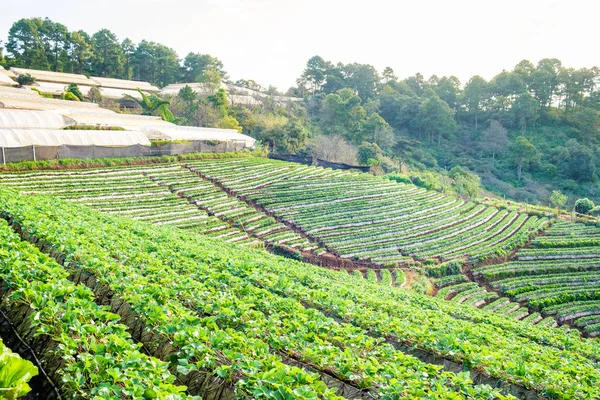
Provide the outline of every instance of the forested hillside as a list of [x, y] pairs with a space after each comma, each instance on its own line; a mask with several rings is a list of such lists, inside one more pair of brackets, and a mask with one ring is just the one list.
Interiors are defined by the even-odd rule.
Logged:
[[[258, 106], [248, 107], [229, 104], [226, 91], [218, 89], [220, 81], [229, 79], [223, 63], [211, 54], [191, 53], [182, 59], [170, 46], [144, 40], [137, 44], [106, 29], [90, 34], [83, 31], [69, 31], [66, 26], [48, 19], [32, 18], [15, 21], [0, 52], [0, 65], [24, 67], [148, 81], [161, 87], [176, 82], [202, 82], [213, 88], [213, 95], [201, 95], [188, 88], [168, 100], [179, 124], [235, 128], [260, 140], [275, 153], [309, 153], [328, 160], [371, 165], [375, 173], [394, 173], [398, 179], [410, 180], [422, 187], [476, 197], [484, 195], [479, 185], [500, 196], [532, 203], [564, 205], [550, 200], [554, 189], [567, 195], [566, 206], [571, 207], [578, 198], [587, 197], [597, 202], [600, 198], [596, 166], [598, 162], [600, 93], [597, 86], [600, 70], [596, 67], [574, 69], [551, 57], [534, 62], [523, 60], [510, 71], [503, 70], [489, 80], [477, 75], [463, 83], [453, 76], [424, 76], [418, 73], [406, 78], [396, 77], [392, 68], [386, 68], [380, 73], [372, 65], [335, 63], [318, 56], [312, 57], [297, 82], [286, 94], [305, 98], [304, 103], [278, 104], [268, 99]], [[249, 79], [239, 79], [235, 85], [278, 95], [275, 87], [264, 87]]]

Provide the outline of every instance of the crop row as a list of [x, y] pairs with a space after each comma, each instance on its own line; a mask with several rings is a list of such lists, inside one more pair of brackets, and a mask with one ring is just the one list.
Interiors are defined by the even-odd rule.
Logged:
[[[505, 254], [509, 250], [529, 239], [530, 234], [543, 227], [545, 219], [530, 219], [526, 214], [510, 213], [492, 207], [465, 205], [456, 198], [372, 176], [262, 159], [189, 162], [188, 168], [222, 185], [247, 200], [255, 202], [282, 219], [296, 226], [338, 255], [348, 258], [365, 259], [380, 263], [384, 260], [401, 261], [410, 256], [419, 258], [442, 257], [449, 259], [468, 256], [478, 259]], [[450, 210], [461, 210], [454, 215]]]
[[[472, 308], [441, 302], [435, 299], [402, 292], [380, 285], [365, 290], [365, 281], [356, 281], [350, 276], [278, 258], [256, 250], [241, 251], [218, 242], [172, 230], [152, 230], [142, 225], [117, 219], [109, 219], [103, 224], [96, 220], [89, 220], [85, 223], [74, 221], [78, 209], [61, 203], [62, 214], [55, 203], [54, 211], [40, 207], [27, 211], [38, 214], [27, 217], [27, 223], [31, 224], [44, 219], [39, 209], [56, 214], [52, 217], [63, 221], [46, 227], [44, 235], [52, 236], [56, 230], [63, 231], [77, 225], [81, 236], [81, 226], [91, 230], [87, 240], [104, 241], [108, 248], [113, 248], [113, 237], [117, 236], [123, 239], [114, 250], [117, 255], [125, 251], [150, 257], [144, 251], [151, 249], [153, 255], [162, 259], [140, 260], [125, 258], [122, 263], [140, 262], [135, 271], [145, 271], [143, 265], [164, 262], [160, 266], [171, 279], [175, 276], [187, 285], [199, 284], [185, 279], [186, 270], [204, 284], [220, 276], [235, 276], [247, 284], [296, 301], [334, 315], [361, 328], [454, 360], [468, 364], [476, 371], [517, 383], [553, 396], [594, 396], [599, 380], [599, 372], [590, 358], [598, 355], [598, 344], [571, 337], [566, 344], [564, 336], [515, 321], [509, 321]], [[180, 285], [177, 294], [164, 293], [168, 305], [176, 302], [185, 288]], [[202, 301], [204, 293], [196, 293], [201, 297], [185, 296], [188, 302]], [[226, 293], [233, 278], [228, 278], [227, 285], [213, 283]], [[203, 259], [206, 263], [200, 274], [198, 265]], [[578, 378], [574, 378], [569, 371], [578, 370]], [[54, 240], [61, 242], [67, 239], [57, 235]], [[93, 249], [94, 255], [102, 254], [101, 249]], [[160, 288], [170, 283], [167, 276]], [[87, 214], [76, 218], [92, 218]], [[134, 248], [120, 248], [126, 244]], [[228, 313], [220, 312], [224, 319]], [[127, 239], [135, 235], [135, 241]]]
[[[214, 373], [234, 382], [239, 395], [257, 398], [274, 398], [267, 395], [300, 398], [336, 398], [315, 375], [282, 362], [281, 354], [310, 364], [356, 386], [390, 398], [425, 396], [432, 398], [494, 398], [499, 394], [487, 386], [473, 386], [467, 375], [439, 371], [440, 367], [425, 363], [367, 335], [362, 329], [339, 323], [316, 310], [304, 307], [294, 296], [286, 296], [255, 284], [253, 276], [244, 276], [243, 272], [263, 274], [268, 265], [279, 264], [281, 268], [294, 268], [288, 262], [262, 252], [229, 248], [223, 243], [173, 230], [158, 230], [145, 225], [115, 218], [101, 217], [65, 203], [54, 203], [53, 210], [42, 210], [21, 199], [15, 200], [2, 199], [6, 213], [19, 222], [32, 236], [61, 250], [68, 265], [95, 276], [96, 281], [109, 287], [114, 297], [126, 301], [150, 332], [156, 335], [151, 343], [145, 343], [150, 349], [169, 343], [175, 357], [180, 370], [211, 369]], [[274, 279], [286, 284], [288, 278], [284, 272], [275, 277], [265, 271], [263, 284]], [[312, 269], [312, 273], [322, 270], [305, 264], [301, 269]], [[127, 323], [135, 323], [132, 316], [123, 315]]]
[[95, 304], [93, 294], [87, 287], [74, 284], [67, 279], [68, 273], [53, 260], [42, 254], [32, 245], [22, 242], [3, 219], [0, 223], [0, 280], [2, 284], [2, 310], [5, 317], [14, 328], [23, 345], [34, 350], [54, 383], [46, 384], [41, 394], [49, 398], [56, 397], [53, 386], [57, 386], [58, 393], [67, 398], [165, 398], [184, 398], [181, 387], [173, 385], [175, 378], [167, 369], [168, 365], [141, 353], [138, 345], [134, 344], [124, 325], [118, 323], [120, 317]]

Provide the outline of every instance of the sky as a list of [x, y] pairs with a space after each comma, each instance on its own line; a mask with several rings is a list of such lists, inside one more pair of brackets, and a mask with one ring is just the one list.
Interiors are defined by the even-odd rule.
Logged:
[[91, 34], [105, 27], [116, 33], [120, 39], [129, 38], [138, 43], [143, 39], [159, 42], [175, 49], [181, 58], [190, 52], [207, 53], [221, 59], [232, 80], [252, 79], [264, 86], [273, 85], [284, 91], [296, 83], [310, 57], [317, 55], [334, 62], [371, 64], [380, 72], [389, 65], [401, 79], [419, 72], [427, 78], [431, 75], [455, 75], [464, 83], [474, 74], [489, 79], [504, 69], [511, 70], [520, 60], [527, 59], [535, 63], [543, 58], [557, 58], [570, 68], [600, 66], [600, 53], [597, 46], [597, 20], [600, 10], [600, 2], [596, 0], [363, 0], [50, 0], [2, 1], [0, 5], [0, 40], [5, 41], [11, 24], [21, 18], [46, 17], [64, 24], [71, 30], [83, 29]]

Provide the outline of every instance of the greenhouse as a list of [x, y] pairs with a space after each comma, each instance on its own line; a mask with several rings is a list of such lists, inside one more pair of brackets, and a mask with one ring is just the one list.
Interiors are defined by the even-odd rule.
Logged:
[[36, 146], [55, 147], [63, 145], [82, 146], [105, 146], [109, 147], [118, 146], [128, 146], [137, 145], [150, 146], [150, 142], [144, 133], [137, 131], [106, 131], [64, 130], [37, 129], [0, 129], [0, 147], [5, 148], [13, 148], [31, 146]]
[[69, 85], [67, 84], [73, 83], [86, 86], [97, 86], [97, 83], [83, 75], [48, 71], [36, 70], [21, 68], [11, 68], [10, 71], [14, 72], [17, 76], [28, 74], [36, 78], [36, 81], [41, 82], [49, 82], [63, 84]]
[[63, 116], [51, 111], [16, 110], [12, 109], [0, 109], [0, 129], [63, 129], [67, 124]]
[[186, 127], [167, 124], [169, 125], [158, 125], [141, 128], [150, 140], [171, 140], [206, 141], [237, 142], [243, 143], [245, 147], [250, 148], [254, 147], [256, 140], [249, 136], [241, 134], [237, 130], [229, 129], [208, 128], [196, 127]]
[[0, 87], [5, 86], [12, 86], [16, 84], [11, 78], [8, 74], [7, 71], [0, 67]]

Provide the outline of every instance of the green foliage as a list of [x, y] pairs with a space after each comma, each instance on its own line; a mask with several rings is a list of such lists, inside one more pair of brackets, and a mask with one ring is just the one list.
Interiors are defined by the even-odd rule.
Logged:
[[242, 127], [236, 119], [232, 116], [227, 115], [220, 119], [217, 124], [217, 127], [223, 129], [230, 129], [235, 130], [241, 133], [242, 129]]
[[38, 374], [37, 368], [29, 361], [22, 359], [19, 355], [12, 352], [0, 341], [0, 399], [15, 400], [29, 393], [31, 389], [28, 384], [29, 380]]
[[79, 100], [80, 101], [84, 101], [84, 97], [77, 84], [73, 83], [71, 83], [66, 90], [66, 93], [71, 93], [76, 96]]
[[103, 97], [100, 91], [97, 87], [93, 86], [94, 87], [91, 87], [88, 93], [88, 97], [90, 102], [98, 104], [102, 103], [103, 99]]
[[33, 84], [36, 80], [37, 79], [33, 76], [29, 74], [22, 74], [17, 77], [17, 81], [19, 85], [24, 86]]
[[138, 99], [125, 93], [124, 97], [137, 103], [142, 109], [142, 115], [159, 115], [165, 121], [170, 122], [174, 121], [175, 118], [169, 109], [170, 102], [165, 100], [161, 100], [156, 94], [147, 95], [138, 88], [138, 91], [142, 99]]
[[358, 148], [358, 160], [361, 165], [370, 165], [370, 160], [377, 161], [382, 157], [382, 152], [378, 145], [374, 143], [363, 142]]
[[74, 93], [70, 92], [66, 92], [61, 96], [63, 100], [74, 101], [75, 101], [79, 102], [80, 100]]
[[125, 129], [121, 127], [115, 126], [111, 126], [89, 125], [69, 125], [65, 127], [64, 126], [63, 130], [89, 130], [110, 131], [125, 131]]
[[475, 198], [479, 197], [482, 191], [481, 184], [481, 180], [479, 176], [475, 174], [470, 171], [459, 166], [456, 166], [449, 171], [449, 177], [453, 179], [453, 183], [452, 184], [456, 192], [460, 195], [466, 196], [471, 198]]
[[581, 198], [583, 199], [579, 199], [575, 202], [574, 209], [577, 213], [582, 214], [588, 214], [594, 207], [594, 202], [590, 200], [587, 198]]
[[384, 177], [390, 180], [395, 181], [401, 183], [412, 184], [412, 182], [409, 176], [401, 174], [388, 174], [384, 176]]
[[553, 190], [552, 194], [550, 197], [550, 201], [553, 206], [558, 209], [564, 207], [568, 199], [568, 196], [563, 194], [559, 191], [557, 190]]

